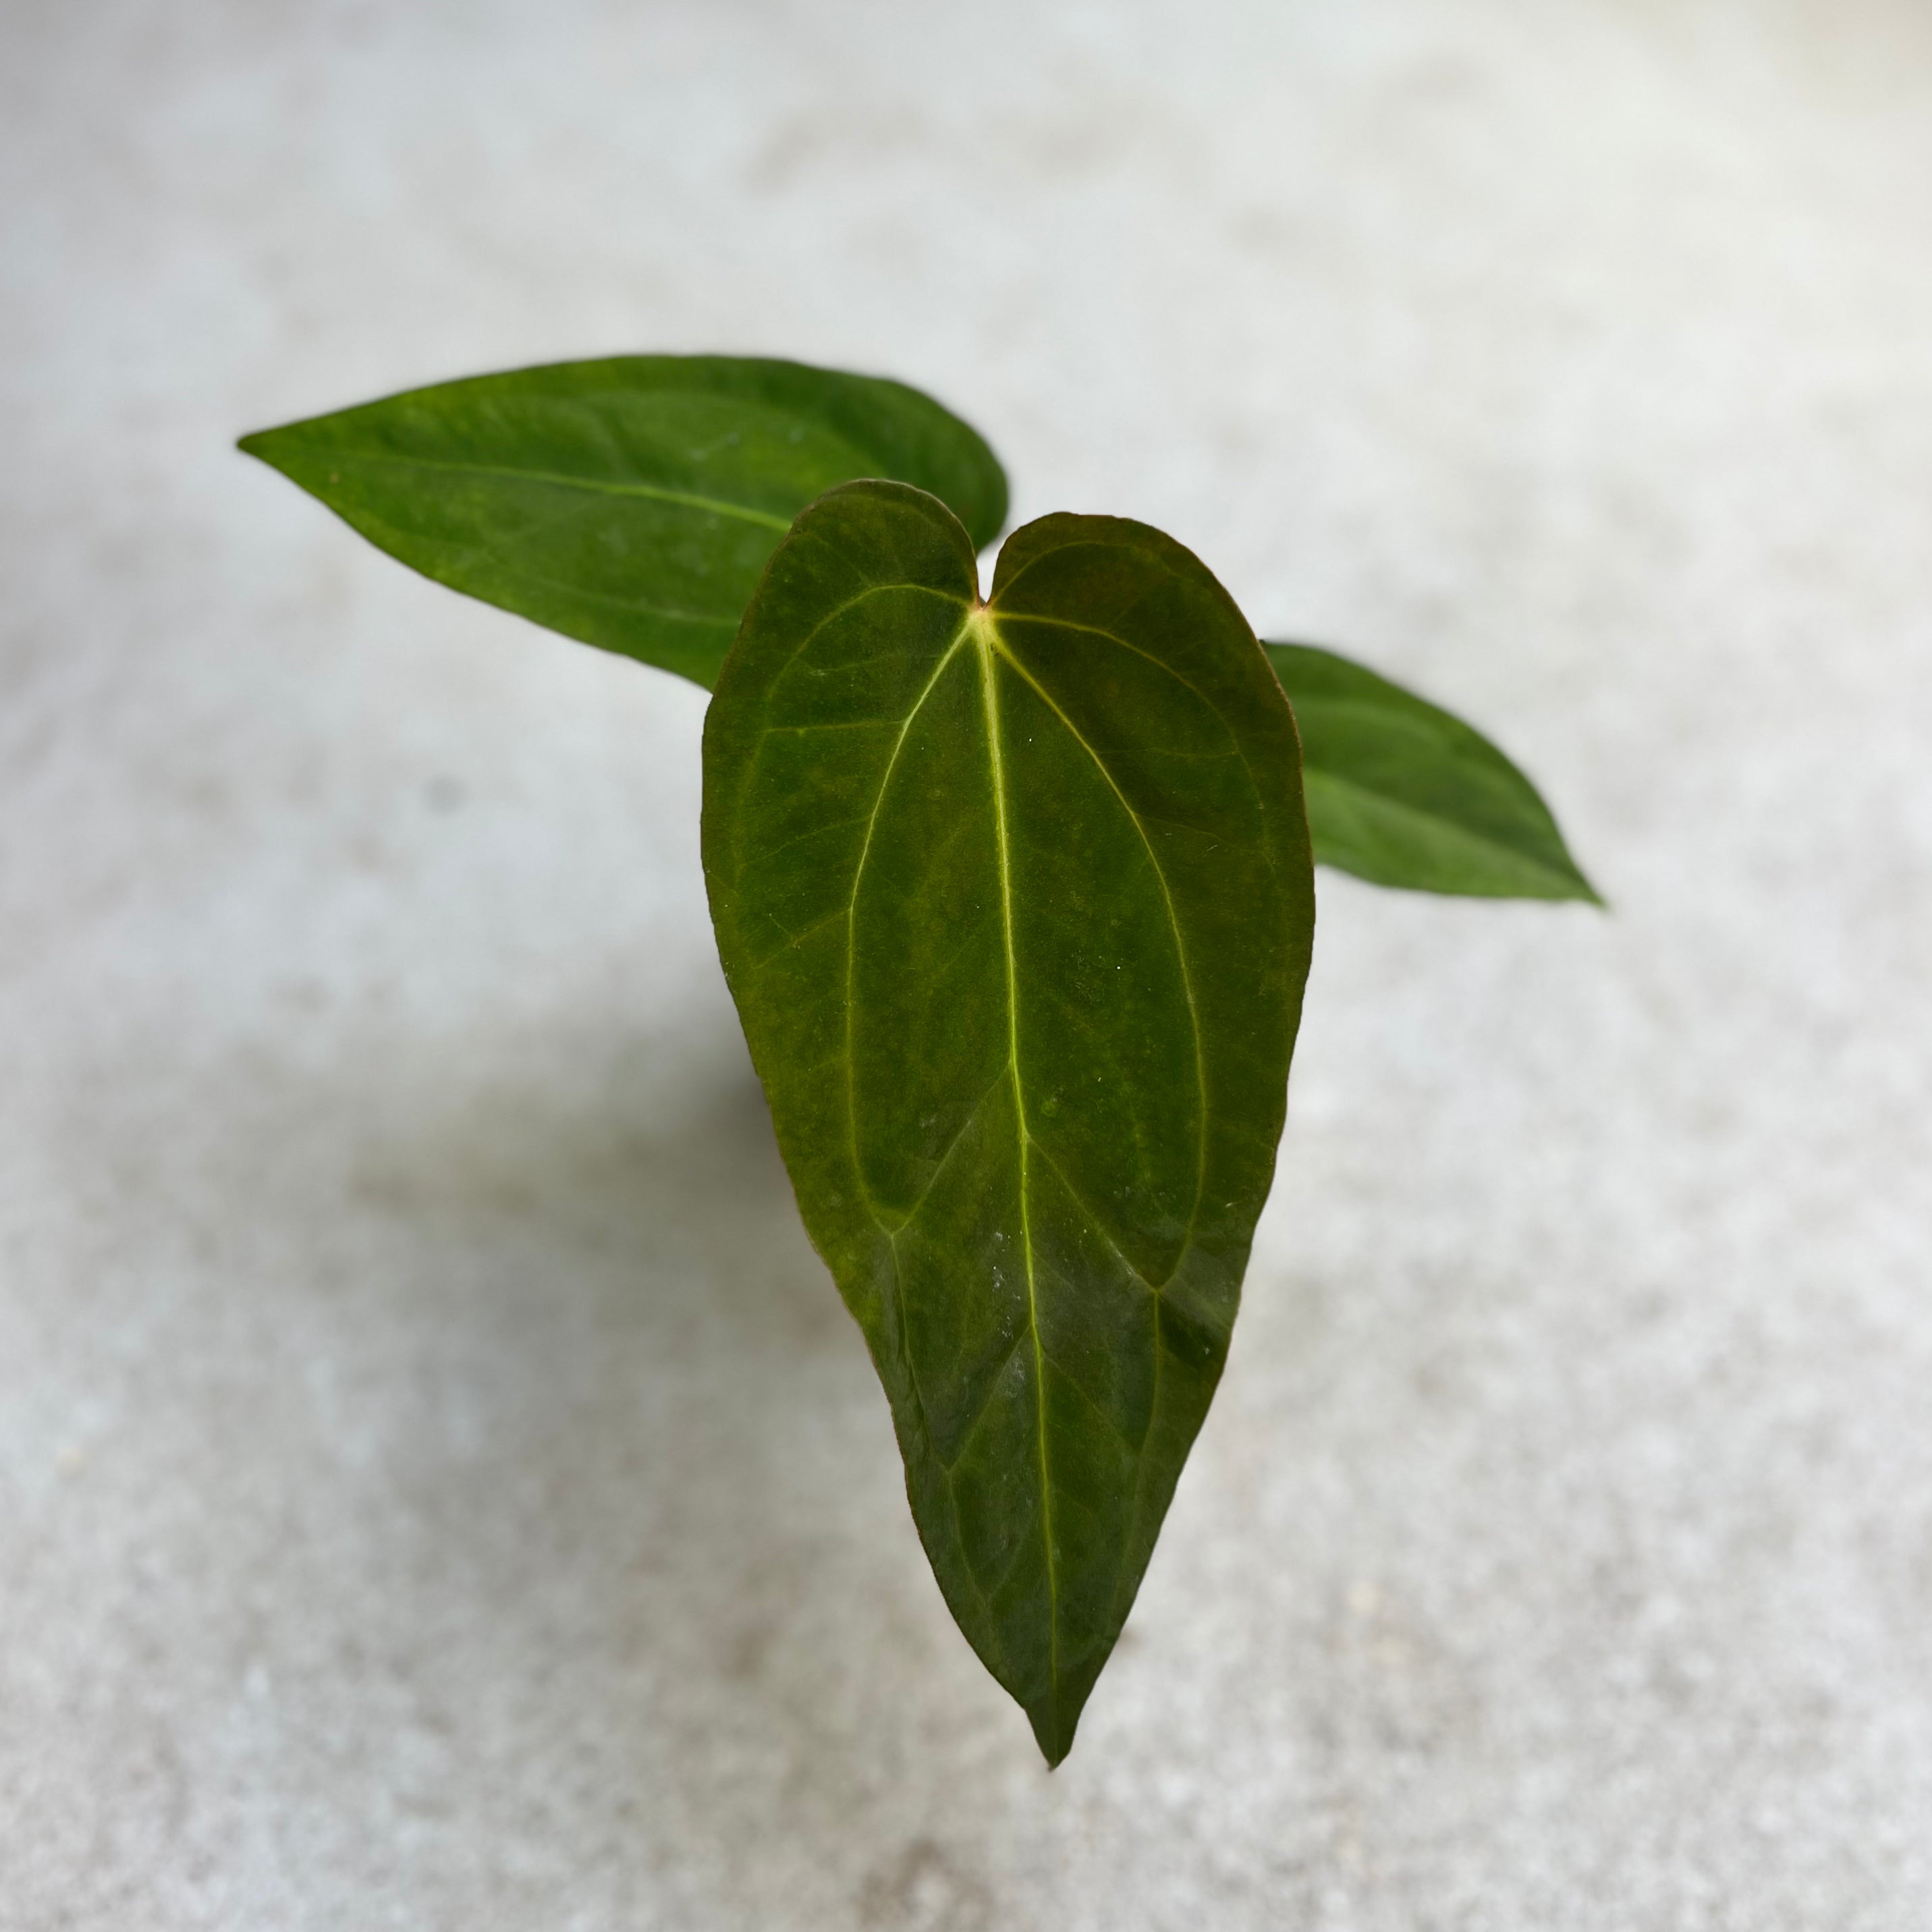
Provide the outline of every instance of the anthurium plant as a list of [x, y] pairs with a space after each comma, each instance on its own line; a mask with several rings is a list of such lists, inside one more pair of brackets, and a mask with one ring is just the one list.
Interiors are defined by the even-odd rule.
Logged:
[[389, 554], [453, 588], [712, 690], [703, 740], [702, 857], [718, 949], [808, 1232], [862, 1330], [891, 1406], [916, 1526], [950, 1610], [988, 1669], [1025, 1710], [1048, 1763], [1058, 1763], [1127, 1616], [1226, 1357], [1254, 1226], [1270, 1187], [1314, 926], [1316, 862], [1389, 886], [1479, 896], [1595, 900], [1538, 793], [1511, 762], [1467, 724], [1344, 657], [1306, 644], [1262, 642], [1204, 563], [1172, 538], [1125, 518], [1053, 514], [1008, 536], [986, 583], [980, 562], [1006, 523], [1006, 478], [982, 437], [929, 397], [898, 382], [764, 358], [637, 356], [445, 382], [244, 438], [241, 447], [284, 472]]

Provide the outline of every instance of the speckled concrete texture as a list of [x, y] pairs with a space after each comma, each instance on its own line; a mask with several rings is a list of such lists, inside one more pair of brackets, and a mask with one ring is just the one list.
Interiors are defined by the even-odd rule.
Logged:
[[[7, 0], [0, 38], [0, 1916], [7, 1932], [819, 1928], [1084, 1932], [1926, 1932], [1932, 1894], [1932, 16], [1915, 0], [1237, 0], [952, 8], [868, 0], [302, 4], [272, 0]], [[1288, 1133], [1228, 1370], [1129, 1630], [1059, 1773], [950, 1628], [910, 1527], [883, 1397], [794, 1211], [710, 948], [696, 855], [700, 694], [414, 579], [229, 446], [236, 432], [443, 375], [626, 348], [779, 352], [923, 382], [980, 422], [1010, 462], [1022, 518], [1063, 507], [1142, 516], [1201, 550], [1262, 629], [1351, 649], [1484, 722], [1542, 782], [1615, 911], [1431, 902], [1328, 879]]]

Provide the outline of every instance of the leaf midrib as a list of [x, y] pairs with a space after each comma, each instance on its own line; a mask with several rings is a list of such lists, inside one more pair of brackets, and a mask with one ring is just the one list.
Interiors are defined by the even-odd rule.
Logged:
[[[848, 906], [847, 1010], [849, 1026], [856, 992], [856, 915], [860, 888], [891, 779], [914, 722], [962, 649], [972, 643], [977, 659], [992, 778], [1009, 1024], [1009, 1058], [1004, 1072], [1012, 1084], [1018, 1147], [1018, 1177], [1022, 1244], [1026, 1269], [1028, 1330], [1035, 1363], [1036, 1435], [1041, 1479], [1042, 1529], [1049, 1603], [1048, 1718], [1052, 1735], [1058, 1736], [1060, 1592], [1054, 1544], [1044, 1353], [1031, 1227], [1029, 1158], [1037, 1148], [1028, 1120], [1020, 1067], [1018, 983], [1007, 818], [1007, 788], [1001, 742], [994, 658], [1003, 659], [1033, 690], [1095, 767], [1136, 831], [1162, 896], [1190, 1018], [1201, 1116], [1196, 1136], [1196, 1188], [1180, 1254], [1186, 1254], [1205, 1194], [1208, 1089], [1199, 1013], [1181, 926], [1166, 874], [1139, 814], [1125, 796], [1108, 764], [1040, 680], [998, 634], [991, 606], [976, 602], [963, 607], [960, 623], [907, 711], [882, 772], [854, 870]], [[896, 1247], [897, 1234], [864, 1187], [848, 1031], [847, 1064], [848, 1126], [854, 1166], [873, 1221]], [[1148, 1280], [1120, 1250], [1097, 1216], [1096, 1229], [1153, 1297], [1156, 1325], [1164, 1286]], [[1023, 619], [1090, 632], [1139, 656], [1148, 656], [1109, 630], [1025, 613]], [[1161, 1352], [1156, 1340], [1151, 1402], [1159, 1409]], [[842, 610], [885, 586], [870, 585]], [[1136, 1517], [1145, 1468], [1136, 1483]], [[1159, 664], [1190, 690], [1190, 681]]]
[[1018, 1177], [1022, 1250], [1025, 1264], [1029, 1325], [1035, 1364], [1036, 1435], [1042, 1484], [1042, 1526], [1048, 1596], [1049, 1669], [1048, 1699], [1050, 1733], [1058, 1742], [1060, 1593], [1053, 1526], [1052, 1492], [1046, 1408], [1045, 1358], [1039, 1318], [1035, 1262], [1031, 1235], [1028, 1156], [1032, 1144], [1020, 1072], [1017, 965], [1015, 954], [1005, 779], [991, 619], [978, 611], [970, 613], [962, 633], [972, 632], [976, 648], [992, 773], [1009, 1018], [1009, 1067], [1020, 1144]]
[[789, 530], [793, 519], [730, 501], [641, 482], [622, 483], [561, 472], [450, 459], [376, 454], [356, 451], [340, 459], [346, 464], [359, 466], [423, 470], [512, 479], [610, 496], [643, 498], [728, 517], [783, 532]]

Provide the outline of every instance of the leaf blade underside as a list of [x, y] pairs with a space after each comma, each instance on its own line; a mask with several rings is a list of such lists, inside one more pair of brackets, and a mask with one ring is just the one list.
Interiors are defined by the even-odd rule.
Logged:
[[1316, 860], [1384, 886], [1466, 896], [1603, 902], [1571, 856], [1552, 814], [1530, 781], [1502, 752], [1462, 720], [1338, 653], [1313, 646], [1269, 642], [1263, 646], [1294, 709], [1303, 742], [1306, 802]]
[[720, 949], [808, 1231], [862, 1328], [892, 1406], [916, 1522], [950, 1608], [986, 1665], [1026, 1709], [1048, 1762], [1058, 1762], [1127, 1612], [1224, 1358], [1255, 1219], [1268, 1194], [1312, 931], [1312, 896], [1292, 717], [1244, 620], [1197, 560], [1158, 532], [1112, 519], [1049, 517], [1010, 539], [982, 607], [968, 536], [930, 496], [890, 483], [838, 489], [801, 515], [760, 585], [706, 721], [704, 856]]
[[838, 482], [875, 475], [913, 482], [946, 500], [982, 547], [998, 536], [1007, 507], [1004, 472], [980, 435], [926, 394], [900, 383], [766, 358], [632, 356], [544, 366], [441, 383], [243, 437], [239, 447], [284, 472], [385, 551], [440, 582], [582, 640], [712, 686], [764, 564], [800, 508]]

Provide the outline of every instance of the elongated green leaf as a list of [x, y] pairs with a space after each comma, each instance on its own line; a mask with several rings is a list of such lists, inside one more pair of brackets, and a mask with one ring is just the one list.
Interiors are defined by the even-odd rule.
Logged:
[[1334, 652], [1301, 644], [1268, 643], [1264, 647], [1293, 705], [1302, 737], [1307, 808], [1316, 859], [1377, 884], [1456, 896], [1600, 901], [1569, 854], [1552, 816], [1529, 781], [1502, 752], [1466, 723]]
[[978, 547], [996, 538], [1006, 514], [1006, 484], [1000, 465], [978, 434], [928, 397], [900, 383], [775, 360], [706, 356], [638, 356], [552, 365], [441, 384], [244, 437], [239, 446], [292, 478], [381, 548], [436, 580], [577, 638], [712, 685], [764, 563], [800, 508], [834, 484], [860, 476], [898, 478], [936, 493], [962, 518]]
[[1049, 516], [1011, 538], [982, 605], [971, 539], [941, 502], [903, 485], [866, 482], [831, 492], [801, 515], [760, 581], [705, 724], [704, 856], [720, 949], [808, 1231], [862, 1328], [892, 1406], [916, 1524], [948, 1605], [982, 1660], [1026, 1710], [1048, 1761], [1058, 1761], [1130, 1606], [1174, 1487], [1222, 1366], [1255, 1220], [1269, 1189], [1312, 930], [1312, 881], [1292, 714], [1240, 614], [1196, 558], [1157, 531], [1112, 518]]

